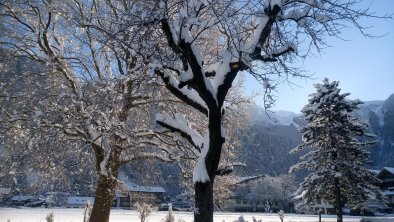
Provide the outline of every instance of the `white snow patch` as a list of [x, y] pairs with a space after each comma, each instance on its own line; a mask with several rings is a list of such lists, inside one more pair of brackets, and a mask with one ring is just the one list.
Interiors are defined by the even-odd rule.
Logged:
[[100, 174], [106, 176], [108, 176], [106, 165], [108, 160], [110, 151], [109, 151], [107, 155], [106, 154], [104, 158], [102, 162], [101, 160], [100, 167]]
[[158, 113], [155, 116], [157, 121], [163, 122], [164, 123], [185, 133], [190, 136], [193, 142], [196, 146], [201, 147], [204, 141], [202, 136], [196, 131], [191, 128], [190, 125], [183, 114], [178, 113], [174, 114], [175, 118], [173, 118], [166, 114]]
[[[16, 221], [21, 222], [27, 222], [31, 221], [38, 222], [46, 222], [45, 217], [52, 212], [54, 213], [56, 222], [83, 221], [84, 213], [84, 208], [72, 209], [51, 208], [53, 209], [31, 208], [20, 209], [12, 208], [0, 208], [0, 222], [7, 222], [8, 219], [12, 222]], [[227, 212], [214, 212], [214, 221], [229, 222], [237, 221], [242, 216], [247, 221], [253, 221], [253, 216], [257, 220], [261, 220], [265, 222], [279, 222], [278, 214], [272, 213], [249, 213], [239, 212], [235, 213]], [[133, 210], [112, 209], [111, 212], [109, 222], [120, 222], [139, 221], [139, 215], [137, 211]], [[283, 221], [288, 222], [290, 221], [295, 222], [315, 222], [317, 217], [316, 215], [307, 215], [287, 214]], [[180, 219], [184, 220], [186, 222], [193, 222], [193, 212], [173, 212], [176, 222]], [[149, 222], [161, 222], [169, 212], [163, 211], [152, 212], [148, 218]], [[324, 222], [336, 222], [336, 216], [334, 215], [321, 215]], [[360, 217], [348, 216], [344, 216], [344, 221], [349, 222], [360, 222], [362, 218]], [[375, 221], [386, 222], [393, 221], [394, 217], [374, 217]]]
[[204, 137], [204, 140], [200, 155], [198, 159], [195, 167], [193, 171], [193, 183], [199, 182], [203, 183], [209, 181], [210, 181], [209, 175], [208, 175], [205, 162], [205, 158], [208, 152], [209, 148], [209, 142], [210, 142], [209, 138], [209, 134], [208, 131]]

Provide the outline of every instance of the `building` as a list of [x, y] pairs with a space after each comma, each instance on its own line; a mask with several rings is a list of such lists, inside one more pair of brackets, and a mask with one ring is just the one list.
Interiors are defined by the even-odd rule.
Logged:
[[94, 201], [94, 197], [76, 196], [68, 196], [65, 204], [64, 207], [69, 208], [85, 208], [86, 204], [88, 203], [91, 205], [93, 205]]
[[229, 199], [226, 203], [225, 209], [226, 211], [237, 212], [277, 212], [282, 209], [287, 208], [289, 208], [289, 212], [293, 210], [292, 204], [290, 203], [286, 203], [290, 206], [283, 206], [283, 201], [274, 199], [270, 200], [265, 199], [247, 200], [246, 198], [238, 197], [234, 197]]
[[335, 209], [333, 205], [326, 202], [322, 200], [318, 201], [321, 203], [317, 203], [307, 208], [300, 208], [298, 205], [302, 202], [302, 198], [301, 196], [297, 196], [292, 199], [293, 202], [295, 207], [295, 211], [296, 213], [305, 214], [335, 214]]
[[165, 190], [161, 187], [147, 186], [140, 186], [133, 183], [126, 183], [121, 191], [117, 191], [115, 199], [112, 207], [125, 208], [129, 208], [134, 206], [137, 202], [149, 204], [153, 206], [159, 206], [163, 202]]
[[45, 193], [45, 200], [47, 207], [65, 206], [67, 202], [68, 197], [72, 195], [71, 194], [66, 192], [49, 192]]
[[23, 206], [31, 201], [34, 197], [35, 196], [27, 195], [17, 195], [13, 196], [6, 201], [6, 204], [10, 206]]
[[378, 172], [377, 177], [377, 178], [381, 180], [381, 182], [379, 185], [380, 188], [385, 196], [388, 203], [388, 207], [390, 207], [392, 212], [394, 209], [394, 168], [390, 167], [384, 167]]

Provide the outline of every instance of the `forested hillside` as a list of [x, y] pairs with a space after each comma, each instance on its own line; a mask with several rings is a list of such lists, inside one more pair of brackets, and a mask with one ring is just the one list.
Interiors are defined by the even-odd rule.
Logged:
[[[254, 166], [253, 172], [262, 172], [274, 175], [278, 175], [287, 172], [290, 166], [297, 162], [301, 154], [289, 154], [290, 150], [301, 143], [301, 136], [298, 130], [304, 123], [302, 116], [289, 112], [282, 111], [278, 112], [270, 112], [266, 113], [262, 108], [255, 106], [253, 110], [250, 131], [243, 134], [241, 153], [241, 159], [249, 165]], [[369, 131], [377, 136], [378, 143], [374, 145], [370, 148], [371, 156], [370, 168], [379, 169], [385, 166], [394, 166], [394, 93], [386, 101], [374, 101], [366, 102], [359, 108], [361, 108], [355, 115], [359, 116], [370, 125]]]

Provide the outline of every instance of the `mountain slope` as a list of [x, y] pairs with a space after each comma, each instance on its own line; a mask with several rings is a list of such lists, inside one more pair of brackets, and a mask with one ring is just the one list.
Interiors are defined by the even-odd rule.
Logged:
[[[270, 112], [267, 114], [263, 108], [255, 106], [252, 110], [252, 117], [249, 132], [245, 133], [242, 140], [242, 145], [241, 160], [245, 162], [248, 166], [253, 166], [253, 173], [265, 173], [273, 175], [277, 175], [288, 172], [289, 167], [298, 162], [299, 158], [302, 154], [289, 154], [290, 150], [302, 142], [298, 128], [306, 124], [301, 115], [286, 111]], [[370, 125], [368, 131], [376, 135], [379, 142], [370, 148], [371, 156], [371, 162], [370, 167], [374, 169], [379, 169], [385, 166], [394, 166], [394, 94], [384, 101], [366, 101], [355, 114], [357, 116], [362, 119]]]

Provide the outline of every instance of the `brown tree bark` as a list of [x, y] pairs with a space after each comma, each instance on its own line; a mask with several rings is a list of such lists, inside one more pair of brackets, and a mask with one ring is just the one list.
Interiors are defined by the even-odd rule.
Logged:
[[334, 190], [335, 198], [335, 207], [337, 218], [337, 222], [343, 222], [343, 214], [342, 207], [341, 192], [340, 190], [339, 179], [337, 178], [334, 179], [335, 191]]
[[[117, 184], [117, 180], [121, 163], [120, 158], [121, 148], [115, 145], [111, 148], [104, 170], [107, 174], [106, 176], [104, 172], [99, 172], [100, 174], [98, 184], [95, 193], [95, 200], [93, 205], [92, 212], [90, 217], [89, 222], [109, 222], [110, 212], [115, 195]], [[97, 161], [101, 161], [99, 160], [95, 159]], [[98, 165], [101, 163], [99, 162]]]

